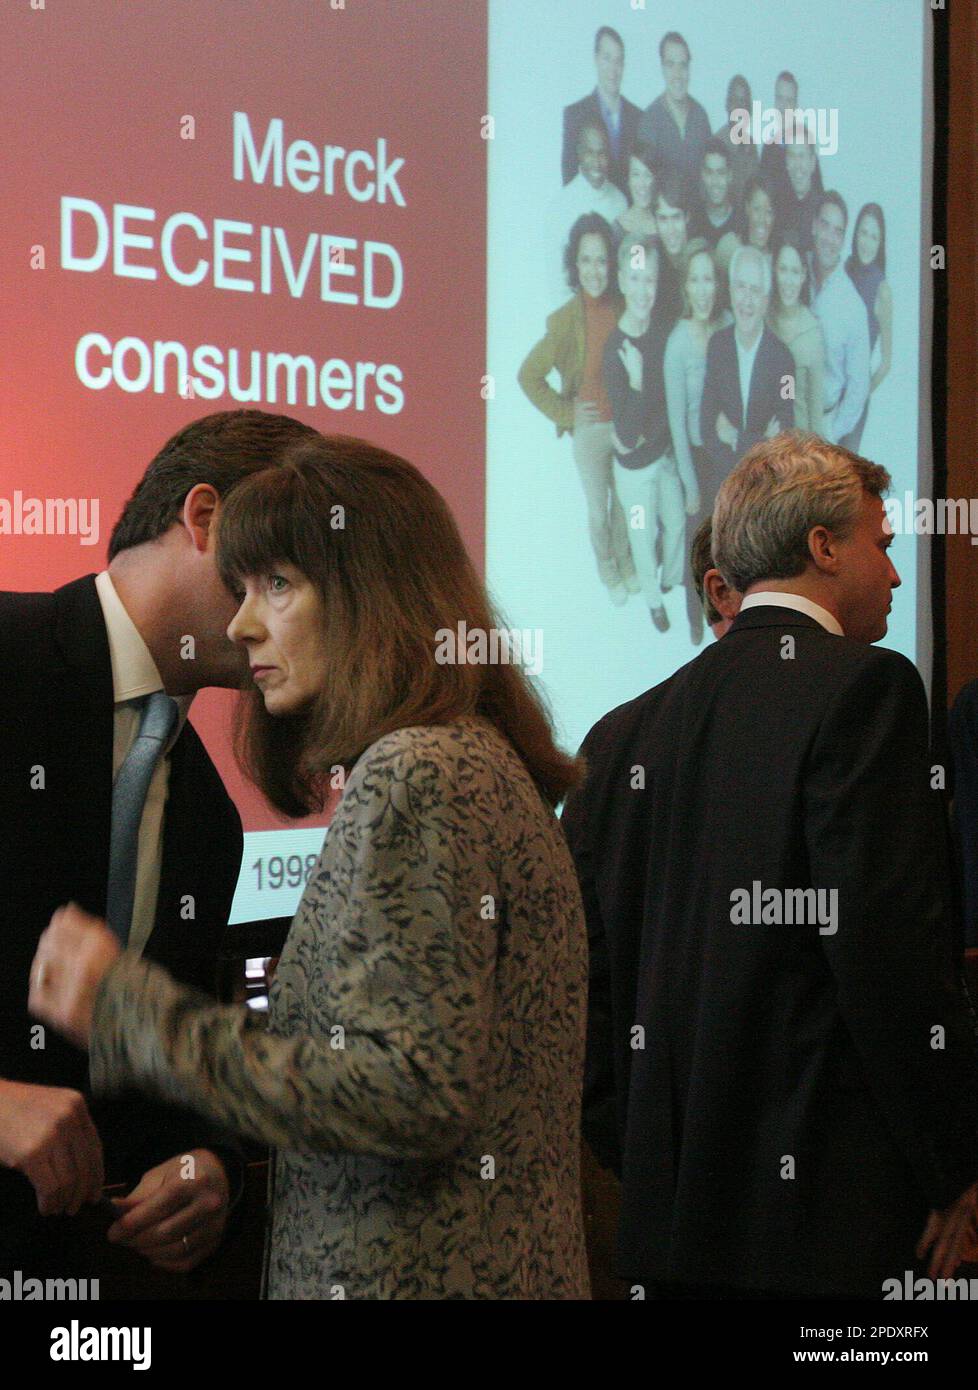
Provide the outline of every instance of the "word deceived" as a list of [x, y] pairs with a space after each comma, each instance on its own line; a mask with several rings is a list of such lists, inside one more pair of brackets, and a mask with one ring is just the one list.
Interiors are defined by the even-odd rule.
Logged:
[[[60, 201], [60, 267], [66, 272], [88, 274], [107, 272], [118, 278], [243, 294], [284, 295], [339, 306], [338, 312], [393, 311], [403, 299], [405, 276], [401, 255], [390, 242], [317, 229], [297, 235], [282, 224], [256, 223], [243, 217], [201, 216], [187, 208], [161, 213], [157, 208], [122, 201], [106, 203], [72, 193]], [[371, 408], [392, 415], [404, 408], [403, 371], [394, 362], [348, 362], [335, 356], [322, 363], [308, 354], [226, 350], [203, 343], [188, 348], [176, 341], [133, 335], [114, 341], [98, 331], [88, 331], [76, 342], [76, 378], [89, 391], [114, 386], [125, 393], [178, 391], [183, 396], [219, 397], [273, 404], [281, 398], [278, 376], [285, 374], [285, 398], [291, 405], [303, 395], [307, 404], [335, 411]], [[386, 139], [379, 137], [371, 149], [350, 149], [300, 138], [287, 140], [282, 118], [271, 118], [257, 138], [247, 112], [237, 111], [232, 119], [232, 172], [234, 180], [330, 197], [345, 195], [352, 203], [401, 208], [408, 206], [400, 181], [406, 160], [390, 154]], [[376, 382], [376, 391], [365, 389], [368, 379]], [[247, 359], [247, 382], [240, 367]]]

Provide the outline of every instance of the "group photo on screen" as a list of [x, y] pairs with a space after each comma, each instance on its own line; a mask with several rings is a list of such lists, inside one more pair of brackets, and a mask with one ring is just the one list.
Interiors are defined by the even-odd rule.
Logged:
[[[893, 176], [902, 160], [907, 174], [900, 208], [901, 248], [916, 253], [919, 148], [884, 140], [862, 76], [848, 81], [843, 65], [833, 85], [806, 69], [791, 6], [753, 7], [760, 22], [742, 28], [736, 46], [677, 5], [655, 9], [680, 17], [681, 28], [660, 28], [651, 10], [595, 4], [576, 6], [578, 53], [573, 72], [544, 72], [550, 56], [540, 49], [536, 125], [522, 128], [521, 150], [536, 141], [550, 152], [548, 178], [536, 186], [527, 258], [536, 269], [532, 298], [542, 313], [495, 311], [490, 277], [490, 340], [495, 316], [524, 404], [511, 403], [509, 420], [520, 419], [523, 464], [559, 477], [575, 502], [562, 504], [562, 557], [550, 569], [564, 596], [582, 569], [601, 590], [604, 608], [640, 611], [644, 636], [630, 623], [630, 647], [641, 641], [653, 656], [640, 664], [633, 694], [672, 671], [710, 638], [689, 564], [690, 542], [710, 515], [720, 485], [747, 449], [787, 428], [805, 429], [858, 453], [897, 441], [902, 454], [881, 459], [897, 478], [906, 467], [915, 483], [914, 435], [894, 433], [887, 424], [904, 405], [892, 368], [901, 336], [915, 366], [918, 267], [895, 268], [888, 244]], [[599, 648], [614, 629], [602, 617], [589, 645]], [[848, 15], [848, 6], [826, 6], [826, 24]], [[491, 505], [489, 567], [493, 574], [493, 518]], [[549, 109], [541, 105], [539, 91], [555, 94]], [[490, 501], [495, 439], [490, 429]], [[500, 254], [490, 234], [490, 268]]]

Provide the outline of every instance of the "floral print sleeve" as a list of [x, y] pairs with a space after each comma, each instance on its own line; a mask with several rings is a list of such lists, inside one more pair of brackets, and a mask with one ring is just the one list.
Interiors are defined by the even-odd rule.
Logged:
[[461, 1142], [479, 1105], [494, 1012], [497, 924], [485, 905], [498, 897], [488, 789], [463, 757], [446, 756], [444, 742], [404, 739], [401, 731], [375, 743], [354, 769], [297, 913], [272, 995], [269, 1021], [240, 1006], [220, 1006], [180, 986], [160, 967], [126, 954], [108, 971], [97, 997], [91, 1044], [93, 1086], [104, 1093], [133, 1083], [193, 1107], [229, 1127], [279, 1148], [406, 1158], [437, 1158]]

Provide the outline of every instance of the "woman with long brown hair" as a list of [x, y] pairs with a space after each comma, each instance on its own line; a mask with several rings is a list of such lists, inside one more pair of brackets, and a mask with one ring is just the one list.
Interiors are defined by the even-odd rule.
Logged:
[[254, 685], [240, 715], [237, 744], [241, 764], [279, 811], [294, 817], [320, 809], [340, 770], [344, 792], [295, 918], [271, 989], [268, 1019], [185, 990], [158, 966], [122, 952], [104, 924], [73, 906], [59, 910], [41, 941], [32, 978], [31, 1007], [91, 1053], [92, 1084], [101, 1093], [134, 1084], [184, 1103], [277, 1149], [266, 1293], [275, 1298], [578, 1298], [588, 1296], [579, 1185], [579, 1117], [586, 1000], [586, 946], [579, 888], [553, 809], [579, 777], [578, 764], [555, 747], [548, 719], [505, 630], [498, 627], [446, 503], [413, 465], [359, 440], [331, 438], [302, 445], [279, 466], [248, 477], [225, 500], [218, 521], [218, 565], [241, 605], [227, 632], [248, 650]]

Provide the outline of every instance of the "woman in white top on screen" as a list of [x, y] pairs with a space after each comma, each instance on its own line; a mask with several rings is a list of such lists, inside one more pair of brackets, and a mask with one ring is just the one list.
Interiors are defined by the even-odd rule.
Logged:
[[870, 334], [871, 368], [870, 395], [850, 440], [850, 447], [858, 453], [868, 414], [869, 400], [890, 370], [892, 362], [893, 332], [893, 299], [891, 287], [886, 279], [886, 230], [883, 209], [878, 203], [867, 203], [860, 211], [854, 227], [852, 253], [846, 263], [846, 270], [866, 304]]
[[768, 314], [769, 327], [791, 351], [795, 366], [795, 428], [823, 435], [825, 347], [821, 324], [807, 304], [809, 276], [802, 250], [795, 238], [788, 236], [782, 241], [775, 258], [771, 302]]
[[[705, 240], [697, 239], [687, 245], [681, 284], [683, 313], [670, 334], [665, 351], [664, 372], [667, 409], [674, 454], [680, 476], [697, 479], [696, 508], [686, 524], [691, 534], [701, 521], [698, 490], [702, 444], [700, 429], [700, 408], [705, 377], [707, 350], [713, 332], [732, 321], [729, 312], [723, 308], [723, 295], [717, 263]], [[702, 607], [696, 599], [690, 573], [684, 579], [689, 600], [687, 607], [692, 641], [697, 645], [703, 634]]]

